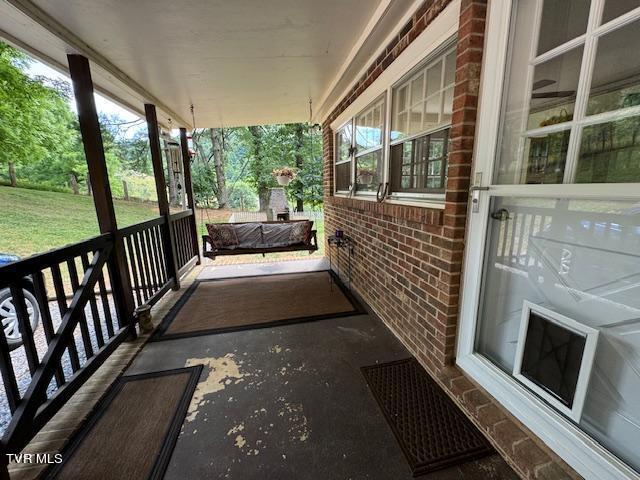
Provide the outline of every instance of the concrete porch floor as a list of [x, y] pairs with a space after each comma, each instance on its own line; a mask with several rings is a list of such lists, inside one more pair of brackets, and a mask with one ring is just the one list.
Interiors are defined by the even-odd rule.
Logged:
[[[360, 367], [409, 357], [408, 351], [379, 320], [367, 314], [300, 324], [148, 343], [125, 373], [129, 375], [203, 364], [204, 369], [168, 468], [165, 479], [231, 478], [330, 479], [336, 478], [407, 479], [414, 478], [401, 450], [360, 371]], [[518, 477], [498, 454], [420, 477], [427, 479], [514, 479]], [[204, 269], [199, 277], [226, 276], [230, 273]], [[256, 274], [248, 267], [242, 269], [241, 275]], [[296, 267], [307, 271], [308, 265], [300, 264]], [[261, 273], [285, 273], [278, 270]]]

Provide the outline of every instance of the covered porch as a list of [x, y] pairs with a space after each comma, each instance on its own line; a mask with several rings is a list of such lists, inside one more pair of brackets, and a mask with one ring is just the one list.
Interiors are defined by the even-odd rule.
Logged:
[[[374, 315], [364, 312], [358, 314], [215, 334], [197, 333], [178, 339], [151, 338], [136, 355], [114, 353], [119, 362], [110, 369], [124, 369], [121, 379], [135, 380], [140, 376], [162, 374], [203, 365], [172, 453], [167, 459], [165, 478], [350, 478], [409, 479], [414, 477], [406, 459], [360, 371], [362, 366], [405, 359], [411, 355]], [[70, 442], [79, 448], [74, 452], [67, 447], [61, 450], [72, 459], [57, 475], [61, 478], [89, 478], [106, 470], [116, 478], [143, 468], [145, 456], [136, 445], [137, 433], [112, 430], [108, 439], [98, 434], [104, 457], [87, 462], [86, 443], [96, 440], [91, 434], [75, 433]], [[63, 422], [45, 428], [25, 451], [38, 451], [45, 444], [52, 450], [63, 443], [60, 432], [73, 430], [95, 416], [87, 404], [102, 396], [93, 381], [88, 388], [84, 387], [62, 412]], [[487, 456], [419, 476], [426, 479], [514, 479], [519, 477], [496, 452]], [[248, 290], [251, 284], [269, 277], [294, 282], [309, 275], [325, 275], [324, 265], [300, 265], [298, 273], [277, 271], [277, 264], [271, 264], [272, 272], [265, 272], [265, 265], [246, 266], [243, 273], [257, 276], [237, 277], [237, 288]], [[154, 308], [154, 316], [160, 321], [174, 309], [176, 301], [197, 282], [217, 282], [212, 271], [197, 266], [182, 282], [181, 292], [171, 292], [165, 302]], [[12, 478], [34, 478], [36, 472], [52, 472], [51, 465], [12, 470]], [[142, 392], [143, 416], [152, 416], [157, 403]], [[114, 466], [113, 447], [124, 441], [134, 453], [120, 452]], [[138, 419], [134, 428], [138, 432], [161, 419]], [[152, 451], [157, 439], [143, 435]], [[93, 429], [114, 428], [99, 422]], [[236, 306], [238, 314], [246, 314], [246, 308]], [[296, 287], [290, 286], [289, 295], [296, 295]]]
[[[189, 2], [136, 2], [125, 7], [117, 1], [8, 0], [0, 5], [0, 37], [71, 77], [101, 236], [0, 267], [0, 288], [11, 289], [24, 343], [13, 352], [0, 329], [0, 367], [10, 420], [0, 443], [0, 477], [15, 479], [50, 478], [247, 478], [512, 479], [638, 478], [630, 463], [638, 456], [598, 440], [529, 391], [474, 350], [475, 299], [468, 289], [462, 329], [462, 275], [483, 275], [479, 226], [468, 227], [471, 213], [486, 208], [487, 176], [474, 169], [480, 86], [497, 82], [497, 74], [481, 70], [503, 31], [487, 36], [488, 21], [505, 29], [512, 11], [486, 0], [365, 0], [246, 2]], [[194, 128], [308, 121], [323, 126], [325, 233], [317, 239], [334, 257], [276, 263], [219, 265], [204, 259], [190, 172], [189, 135]], [[158, 201], [158, 218], [121, 229], [115, 212], [93, 92], [99, 92], [146, 119]], [[160, 140], [163, 131], [178, 134], [187, 207], [177, 214], [169, 209]], [[529, 261], [523, 220], [499, 231], [505, 266]], [[46, 339], [36, 345], [22, 284], [32, 278]], [[408, 365], [412, 372], [376, 391], [377, 368]], [[23, 354], [29, 369], [27, 382], [16, 380], [15, 356]], [[620, 24], [640, 17], [638, 7], [615, 22]], [[591, 16], [601, 13], [603, 1], [596, 0]], [[508, 223], [509, 211], [490, 218]], [[472, 241], [475, 255], [462, 267]], [[487, 18], [488, 3], [499, 13]]]

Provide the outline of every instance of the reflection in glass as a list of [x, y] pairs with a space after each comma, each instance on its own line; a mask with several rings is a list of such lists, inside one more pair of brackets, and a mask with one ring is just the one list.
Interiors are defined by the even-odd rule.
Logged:
[[527, 139], [527, 149], [528, 153], [526, 166], [524, 166], [526, 176], [522, 183], [535, 184], [562, 183], [563, 179], [569, 141], [570, 132], [568, 130], [559, 132], [533, 137]]
[[360, 156], [356, 158], [356, 187], [357, 191], [376, 191], [382, 180], [382, 148], [373, 152]]
[[565, 43], [585, 33], [589, 16], [590, 0], [544, 0], [537, 53], [539, 55]]
[[532, 129], [570, 121], [573, 116], [583, 51], [583, 46], [564, 53], [535, 67], [527, 128]]
[[[424, 67], [393, 90], [392, 103], [391, 141], [423, 132], [451, 122], [453, 98], [453, 89], [455, 82], [455, 69], [456, 53], [453, 51]], [[445, 97], [443, 103], [443, 93]]]
[[351, 179], [351, 162], [346, 162], [335, 166], [336, 178], [336, 191], [342, 191], [342, 192], [350, 190], [352, 184]]
[[356, 136], [356, 147], [360, 150], [365, 150], [377, 147], [382, 145], [383, 119], [383, 110], [384, 100], [381, 99], [369, 107], [359, 115], [357, 116], [355, 128]]
[[343, 161], [349, 160], [350, 156], [350, 151], [352, 142], [351, 139], [351, 124], [345, 126], [337, 132], [336, 139], [336, 163]]
[[576, 183], [601, 183], [640, 182], [640, 117], [632, 117], [612, 122], [584, 127], [582, 134], [576, 177]]
[[636, 468], [640, 468], [640, 451], [637, 447], [640, 436], [640, 412], [637, 401], [640, 396], [640, 204], [631, 202], [526, 198], [494, 197], [490, 211], [505, 209], [510, 213], [507, 221], [490, 219], [489, 236], [485, 255], [481, 305], [479, 311], [476, 350], [510, 375], [513, 371], [518, 333], [524, 300], [549, 309], [600, 331], [595, 360], [580, 426], [602, 444]]
[[391, 150], [391, 192], [414, 192], [419, 193], [438, 192], [443, 190], [446, 182], [446, 160], [448, 148], [448, 138], [449, 128], [429, 135], [422, 136], [400, 144], [394, 145]]
[[630, 55], [629, 52], [640, 52], [640, 22], [636, 21], [610, 33], [606, 34], [599, 39], [587, 109], [587, 114], [590, 115], [640, 105], [640, 58], [634, 54]]
[[640, 7], [640, 0], [606, 0], [604, 5], [602, 22], [603, 24], [620, 16], [625, 13], [629, 12], [633, 9]]

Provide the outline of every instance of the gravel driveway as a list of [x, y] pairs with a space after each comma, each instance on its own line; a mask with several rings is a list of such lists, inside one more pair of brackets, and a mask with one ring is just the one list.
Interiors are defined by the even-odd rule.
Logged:
[[[29, 385], [31, 378], [25, 353], [24, 348], [20, 347], [11, 352], [12, 363], [21, 395], [25, 393]], [[4, 432], [10, 421], [11, 415], [2, 379], [0, 377], [0, 384], [2, 388], [0, 396], [0, 432]], [[47, 344], [41, 322], [34, 333], [34, 340], [40, 359], [42, 359], [47, 349]], [[95, 330], [93, 326], [93, 321], [89, 305], [85, 309], [89, 331], [94, 352], [98, 349]], [[77, 326], [74, 333], [75, 340], [81, 365], [85, 362], [86, 356], [79, 327]], [[60, 311], [56, 302], [50, 302], [49, 307], [54, 327], [56, 332], [61, 322]], [[68, 352], [62, 356], [62, 368], [65, 376], [68, 380], [73, 373]], [[101, 323], [104, 336], [107, 331], [102, 309], [102, 305], [98, 301], [98, 311], [101, 317]], [[109, 302], [113, 322], [117, 323], [114, 303], [109, 295]], [[48, 389], [49, 396], [55, 391], [56, 386], [54, 377]]]

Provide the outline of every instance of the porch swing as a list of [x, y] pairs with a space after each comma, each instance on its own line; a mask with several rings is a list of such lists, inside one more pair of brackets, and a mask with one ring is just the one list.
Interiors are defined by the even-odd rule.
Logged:
[[[219, 256], [257, 254], [277, 253], [301, 251], [307, 251], [311, 254], [318, 250], [317, 231], [313, 229], [313, 220], [302, 219], [298, 220], [287, 220], [252, 222], [226, 223], [205, 223], [208, 234], [202, 236], [202, 242], [203, 256], [213, 259]], [[311, 124], [311, 100], [309, 100], [310, 116], [309, 129], [313, 128]], [[195, 131], [195, 119], [193, 105], [191, 111]]]

